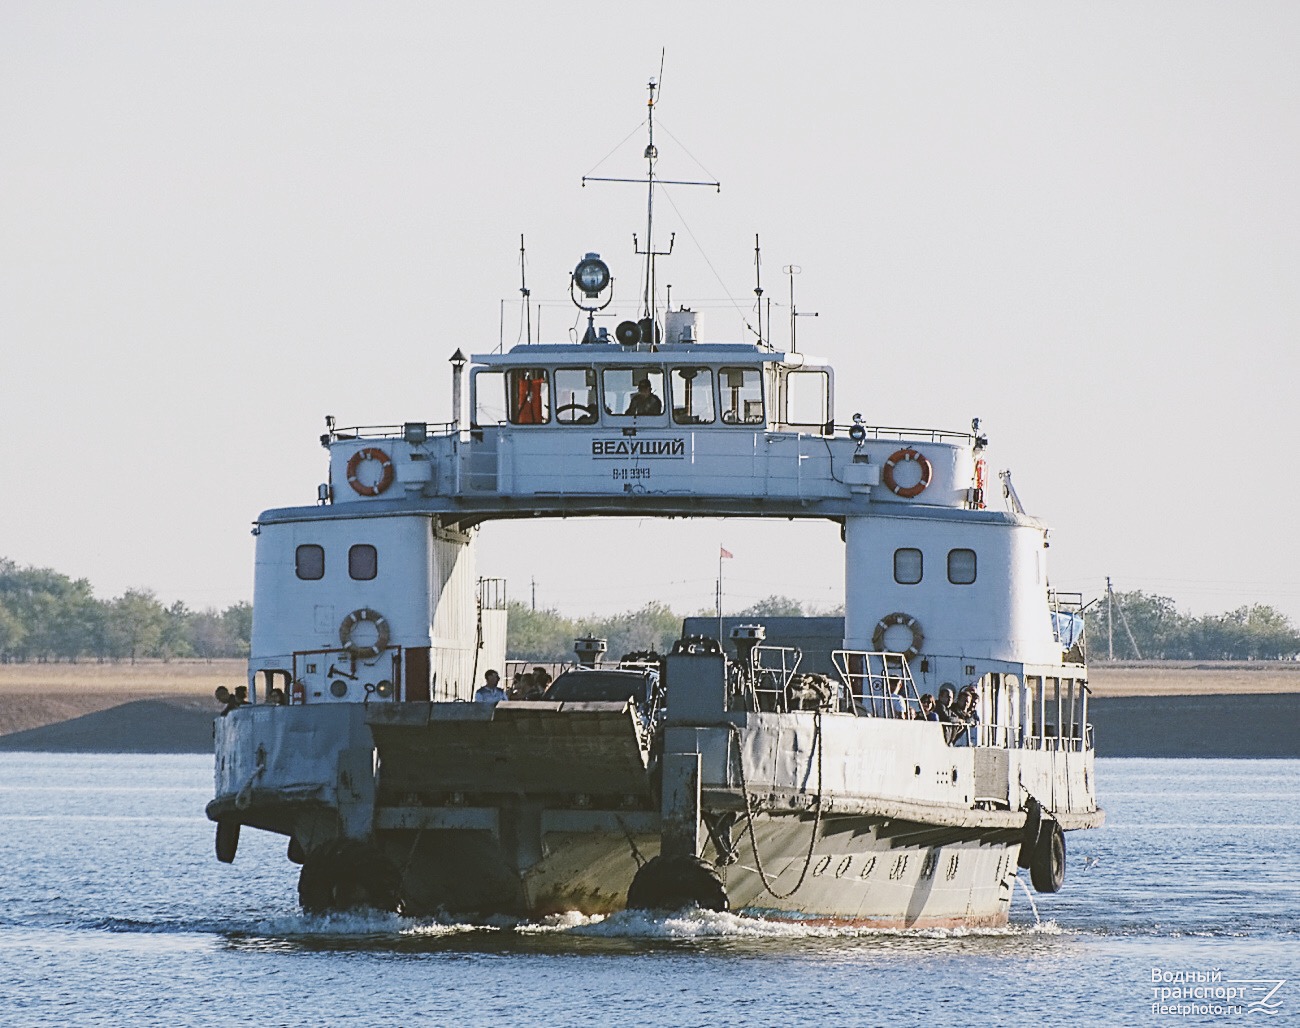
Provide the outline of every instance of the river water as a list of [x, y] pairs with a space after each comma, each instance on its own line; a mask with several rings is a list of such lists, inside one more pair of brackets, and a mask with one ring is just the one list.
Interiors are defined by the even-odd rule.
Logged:
[[1006, 1025], [1048, 1020], [1086, 1025], [1300, 1023], [1300, 761], [1099, 760], [1097, 778], [1108, 821], [1103, 829], [1070, 835], [1066, 889], [1032, 900], [1018, 886], [1009, 929], [992, 931], [878, 932], [807, 927], [713, 912], [654, 919], [638, 914], [475, 925], [379, 917], [304, 918], [295, 907], [296, 868], [285, 860], [282, 840], [245, 829], [235, 865], [217, 864], [203, 807], [211, 792], [211, 759], [198, 756], [0, 754], [0, 1025], [719, 1025]]

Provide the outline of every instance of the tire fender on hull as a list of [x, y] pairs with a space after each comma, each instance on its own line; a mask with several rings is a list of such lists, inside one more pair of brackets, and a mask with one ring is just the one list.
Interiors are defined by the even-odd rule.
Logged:
[[728, 911], [730, 906], [725, 888], [715, 869], [706, 862], [696, 857], [682, 856], [666, 857], [660, 854], [650, 860], [638, 870], [628, 890], [627, 907], [633, 909], [673, 911], [692, 906], [715, 911]]
[[238, 821], [227, 818], [217, 821], [215, 840], [215, 850], [217, 859], [221, 862], [229, 864], [234, 862], [239, 842], [241, 825]]
[[401, 875], [379, 849], [372, 844], [344, 839], [325, 846], [306, 856], [300, 873], [298, 888], [300, 905], [306, 913], [316, 914], [364, 908], [395, 912], [401, 912]]
[[1056, 820], [1044, 820], [1032, 856], [1030, 867], [1031, 880], [1034, 887], [1039, 893], [1056, 893], [1063, 887], [1066, 862], [1066, 849], [1063, 829]]
[[1017, 862], [1018, 866], [1023, 869], [1030, 868], [1033, 856], [1042, 826], [1043, 818], [1041, 804], [1031, 795], [1026, 806], [1026, 820], [1022, 832], [1020, 848], [1018, 853]]

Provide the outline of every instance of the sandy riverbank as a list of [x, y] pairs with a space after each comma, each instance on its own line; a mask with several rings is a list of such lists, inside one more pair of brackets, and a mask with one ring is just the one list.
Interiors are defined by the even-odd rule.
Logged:
[[1198, 696], [1252, 694], [1300, 693], [1300, 661], [1203, 662], [1185, 661], [1097, 663], [1089, 667], [1089, 683], [1094, 696], [1104, 697], [1139, 696]]
[[212, 692], [221, 684], [231, 688], [245, 682], [246, 661], [235, 660], [120, 663], [0, 664], [0, 737], [85, 716], [137, 700], [158, 700], [177, 704], [194, 711], [206, 709], [214, 713], [219, 709]]

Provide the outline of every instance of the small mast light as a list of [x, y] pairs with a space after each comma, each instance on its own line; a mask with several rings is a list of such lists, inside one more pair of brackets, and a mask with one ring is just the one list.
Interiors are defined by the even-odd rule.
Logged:
[[861, 448], [865, 441], [867, 435], [862, 416], [859, 412], [853, 415], [853, 424], [849, 430], [849, 435], [859, 449]]

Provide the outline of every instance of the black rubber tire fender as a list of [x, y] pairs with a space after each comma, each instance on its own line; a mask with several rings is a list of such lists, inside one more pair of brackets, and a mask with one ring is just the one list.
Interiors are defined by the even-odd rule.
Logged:
[[1063, 887], [1066, 863], [1066, 848], [1064, 834], [1058, 822], [1045, 819], [1034, 851], [1030, 869], [1032, 885], [1040, 893], [1056, 893]]
[[704, 860], [690, 856], [667, 857], [660, 855], [650, 860], [638, 870], [628, 890], [627, 908], [660, 911], [674, 911], [693, 906], [712, 911], [729, 911], [730, 905], [725, 888], [716, 870]]
[[238, 847], [241, 827], [240, 822], [226, 817], [217, 822], [215, 837], [215, 850], [217, 859], [223, 863], [229, 864], [234, 862]]
[[1022, 833], [1020, 846], [1017, 859], [1018, 866], [1023, 869], [1030, 868], [1034, 852], [1038, 842], [1043, 820], [1041, 804], [1035, 798], [1031, 796], [1026, 807], [1026, 820]]
[[300, 873], [298, 886], [299, 902], [305, 913], [317, 914], [369, 908], [382, 911], [401, 912], [401, 875], [373, 844], [351, 840], [339, 840], [306, 856]]

